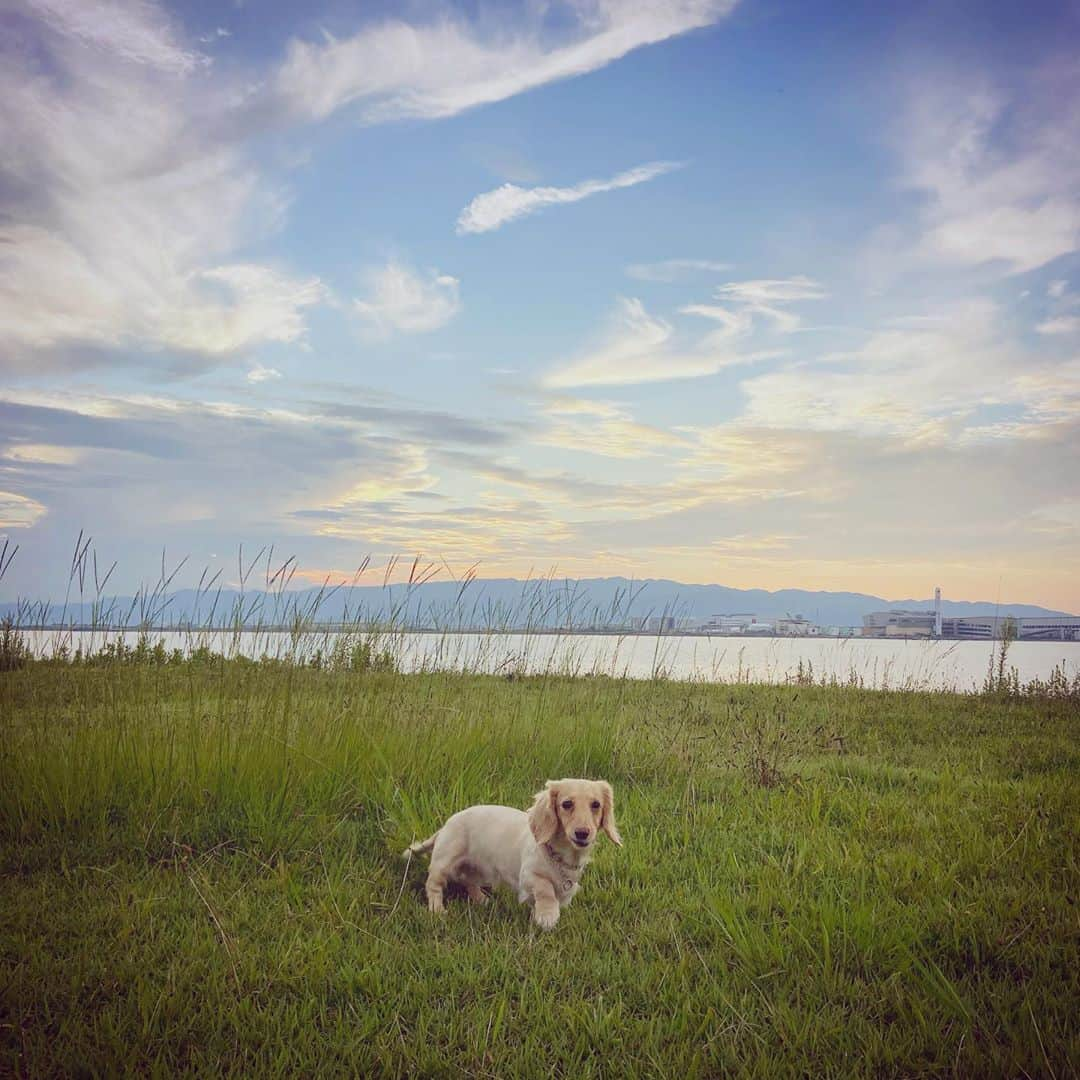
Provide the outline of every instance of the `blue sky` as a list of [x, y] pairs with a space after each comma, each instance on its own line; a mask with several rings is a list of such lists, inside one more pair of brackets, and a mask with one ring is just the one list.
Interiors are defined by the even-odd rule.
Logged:
[[1080, 611], [1080, 76], [1074, 55], [1080, 20], [1076, 4], [817, 4], [718, 0], [364, 4], [161, 4], [145, 0], [20, 0], [0, 7], [0, 140], [0, 533], [21, 548], [0, 586], [3, 596], [57, 594], [81, 529], [127, 589], [183, 556], [233, 578], [238, 544], [296, 554], [302, 582], [349, 576], [363, 558], [421, 553], [459, 573], [659, 576], [740, 586], [850, 589], [884, 594], [1022, 600]]

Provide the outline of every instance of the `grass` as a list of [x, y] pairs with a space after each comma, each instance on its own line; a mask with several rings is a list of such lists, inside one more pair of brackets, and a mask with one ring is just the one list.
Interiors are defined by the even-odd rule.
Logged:
[[[724, 685], [594, 678], [397, 674], [389, 665], [311, 666], [147, 655], [74, 663], [26, 660], [0, 675], [0, 1075], [149, 1073], [555, 1076], [867, 1075], [1074, 1076], [1080, 1059], [1080, 711], [1073, 696], [886, 692], [847, 687]], [[422, 907], [423, 865], [405, 866], [397, 853], [456, 809], [481, 800], [524, 806], [544, 779], [566, 775], [602, 776], [614, 783], [624, 849], [603, 845], [554, 933], [539, 932], [507, 893], [481, 909], [458, 899], [439, 922]]]

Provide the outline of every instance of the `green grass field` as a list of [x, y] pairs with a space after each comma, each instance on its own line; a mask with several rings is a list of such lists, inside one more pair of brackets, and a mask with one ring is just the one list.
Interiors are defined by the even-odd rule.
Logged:
[[[153, 1073], [555, 1076], [877, 1075], [1074, 1076], [1080, 1058], [1080, 708], [1070, 699], [537, 677], [527, 679], [334, 671], [208, 659], [184, 663], [31, 663], [0, 676], [0, 1073], [23, 1075]], [[468, 803], [497, 801], [523, 807], [547, 777], [601, 776], [613, 782], [624, 849], [602, 843], [577, 898], [552, 933], [539, 932], [509, 894], [481, 908], [456, 899], [439, 921], [422, 906], [423, 864], [404, 864], [398, 852]]]

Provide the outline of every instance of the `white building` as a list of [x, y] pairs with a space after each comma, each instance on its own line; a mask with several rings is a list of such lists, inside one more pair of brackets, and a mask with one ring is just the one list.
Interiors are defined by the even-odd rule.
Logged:
[[1080, 641], [1080, 616], [1040, 616], [1016, 618], [1008, 615], [1000, 616], [987, 616], [945, 617], [942, 621], [942, 636], [948, 638], [987, 640], [1000, 640], [1008, 634], [1017, 640], [1028, 641], [1044, 640], [1055, 641]]
[[[995, 616], [941, 616], [941, 638], [968, 640], [1001, 640], [1009, 629], [1016, 640], [1045, 640], [1068, 641], [1080, 640], [1080, 616], [1059, 616], [1015, 617], [1007, 614]], [[923, 611], [898, 609], [871, 613], [864, 616], [863, 637], [935, 637], [936, 615], [932, 609]]]
[[712, 616], [699, 627], [703, 632], [724, 634], [743, 633], [757, 622], [757, 617], [751, 613], [736, 613], [732, 614], [720, 614]]
[[904, 609], [874, 612], [863, 616], [863, 637], [932, 637], [935, 625], [935, 613], [931, 611], [924, 611]]

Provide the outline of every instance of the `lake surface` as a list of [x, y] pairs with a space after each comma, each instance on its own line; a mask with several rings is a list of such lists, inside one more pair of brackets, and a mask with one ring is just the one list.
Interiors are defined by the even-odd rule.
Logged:
[[[811, 668], [815, 680], [860, 681], [872, 688], [947, 689], [968, 692], [982, 688], [996, 642], [812, 638], [764, 638], [574, 634], [457, 633], [397, 632], [371, 640], [375, 649], [391, 651], [404, 671], [452, 670], [499, 674], [552, 672], [649, 678], [660, 674], [672, 679], [726, 682], [740, 681], [782, 683]], [[312, 631], [298, 637], [279, 631], [227, 632], [223, 631], [169, 632], [152, 633], [149, 641], [186, 652], [203, 645], [229, 656], [311, 659], [317, 651], [326, 656], [343, 637], [335, 631]], [[1071, 680], [1080, 670], [1080, 642], [1015, 642], [1009, 647], [1007, 668], [1016, 667], [1021, 682], [1045, 678], [1059, 665]], [[53, 656], [61, 645], [95, 652], [108, 641], [122, 640], [133, 646], [139, 636], [134, 632], [26, 631], [27, 640], [38, 655]]]

